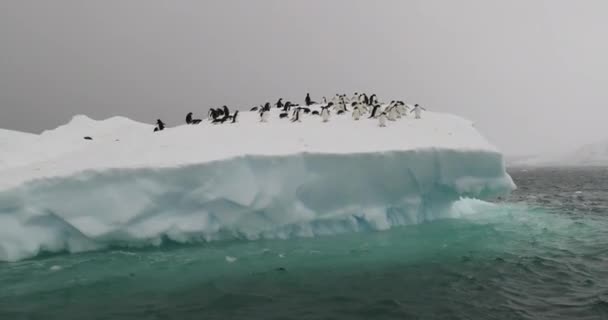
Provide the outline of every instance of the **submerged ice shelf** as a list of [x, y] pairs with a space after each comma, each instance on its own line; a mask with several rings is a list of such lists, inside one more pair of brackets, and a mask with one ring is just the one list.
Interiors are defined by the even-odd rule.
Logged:
[[[229, 239], [287, 238], [294, 236], [313, 236], [365, 230], [383, 230], [392, 226], [417, 223], [449, 215], [449, 207], [462, 196], [482, 198], [506, 194], [515, 186], [506, 172], [502, 155], [477, 132], [470, 121], [452, 115], [426, 112], [420, 120], [404, 118], [380, 128], [374, 120], [355, 121], [348, 115], [332, 117], [330, 122], [322, 123], [318, 117], [306, 116], [301, 123], [292, 123], [273, 113], [268, 123], [257, 122], [257, 114], [244, 112], [237, 124], [181, 126], [152, 134], [152, 126], [117, 117], [99, 122], [79, 115], [66, 125], [39, 135], [0, 132], [0, 146], [13, 146], [0, 151], [7, 155], [0, 163], [0, 261], [12, 261], [34, 256], [41, 251], [65, 251], [74, 252], [102, 248], [109, 245], [157, 245], [167, 239], [179, 242], [190, 242]], [[83, 140], [88, 135], [94, 140]]]

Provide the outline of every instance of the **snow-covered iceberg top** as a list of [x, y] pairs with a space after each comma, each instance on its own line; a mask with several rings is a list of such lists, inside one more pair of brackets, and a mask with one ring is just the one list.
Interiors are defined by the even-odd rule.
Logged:
[[[85, 116], [76, 116], [66, 125], [36, 135], [0, 130], [0, 171], [2, 175], [0, 190], [36, 179], [66, 176], [88, 170], [99, 171], [110, 168], [148, 168], [171, 167], [220, 161], [242, 156], [284, 156], [307, 153], [316, 154], [351, 154], [432, 149], [440, 149], [458, 151], [482, 151], [498, 154], [498, 150], [477, 132], [470, 121], [452, 115], [426, 112], [423, 119], [408, 118], [389, 123], [385, 128], [379, 128], [377, 120], [365, 119], [354, 121], [347, 115], [333, 117], [328, 123], [323, 123], [318, 116], [304, 116], [301, 123], [293, 123], [286, 119], [279, 119], [277, 110], [266, 124], [259, 122], [257, 112], [242, 112], [236, 124], [213, 125], [206, 122], [200, 125], [184, 125], [153, 133], [154, 126], [136, 122], [120, 116], [97, 122]], [[84, 140], [87, 135], [94, 140]]]
[[36, 255], [40, 251], [82, 251], [110, 245], [159, 244], [164, 239], [181, 242], [219, 240], [229, 238], [282, 238], [294, 236], [311, 236], [341, 232], [385, 229], [392, 226], [419, 222], [443, 216], [450, 205], [462, 196], [483, 198], [507, 193], [515, 187], [505, 170], [502, 154], [476, 131], [471, 121], [447, 114], [425, 112], [422, 119], [404, 118], [388, 122], [386, 127], [379, 127], [376, 119], [353, 120], [349, 115], [334, 115], [326, 124], [318, 116], [304, 115], [301, 122], [292, 123], [273, 110], [267, 123], [258, 122], [258, 113], [242, 112], [237, 123], [184, 125], [153, 133], [153, 126], [118, 117], [97, 121], [81, 116], [74, 117], [70, 123], [36, 136], [0, 130], [0, 214], [0, 253], [0, 260], [16, 260]]

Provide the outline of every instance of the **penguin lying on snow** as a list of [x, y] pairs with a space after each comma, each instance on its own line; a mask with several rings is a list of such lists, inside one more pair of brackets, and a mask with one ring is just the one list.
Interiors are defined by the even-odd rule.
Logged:
[[186, 119], [186, 123], [190, 125], [191, 124], [199, 124], [203, 121], [200, 119], [193, 119], [193, 113], [191, 112], [187, 114]]
[[288, 113], [284, 112], [285, 113], [281, 113], [279, 116], [279, 118], [283, 119], [281, 118], [287, 118], [289, 116]]

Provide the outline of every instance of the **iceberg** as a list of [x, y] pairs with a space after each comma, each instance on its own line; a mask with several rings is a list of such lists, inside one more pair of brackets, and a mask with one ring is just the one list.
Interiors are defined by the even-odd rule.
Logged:
[[1, 130], [0, 138], [0, 261], [15, 261], [36, 256], [42, 252], [79, 252], [117, 246], [138, 246], [159, 245], [167, 241], [183, 243], [242, 239], [246, 240], [320, 236], [348, 232], [382, 230], [401, 225], [414, 224], [450, 216], [450, 207], [462, 197], [484, 199], [507, 194], [516, 187], [506, 171], [502, 154], [481, 135], [468, 120], [449, 114], [425, 112], [422, 119], [405, 118], [390, 122], [382, 129], [374, 119], [353, 120], [350, 116], [334, 116], [325, 124], [318, 116], [305, 115], [301, 123], [292, 123], [273, 112], [267, 123], [260, 123], [256, 112], [242, 112], [237, 123], [213, 125], [206, 121], [199, 125], [184, 125], [153, 133], [153, 126], [120, 117], [97, 121], [84, 116], [76, 116], [66, 125], [35, 135]]

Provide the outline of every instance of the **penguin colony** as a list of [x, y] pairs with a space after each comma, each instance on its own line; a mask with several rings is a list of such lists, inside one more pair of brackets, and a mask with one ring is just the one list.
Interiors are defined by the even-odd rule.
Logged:
[[[305, 98], [305, 106], [301, 106], [290, 101], [284, 101], [281, 97], [273, 106], [269, 101], [262, 105], [251, 108], [250, 112], [257, 112], [261, 123], [269, 122], [271, 112], [279, 112], [279, 119], [285, 119], [294, 123], [301, 122], [305, 114], [316, 118], [325, 123], [330, 121], [333, 114], [339, 116], [350, 115], [355, 122], [364, 119], [377, 121], [379, 127], [386, 127], [390, 121], [394, 121], [413, 113], [416, 119], [421, 119], [422, 111], [426, 109], [416, 104], [412, 106], [398, 100], [393, 100], [388, 103], [379, 101], [376, 94], [369, 95], [355, 92], [350, 98], [345, 94], [337, 94], [330, 99], [323, 97], [321, 104], [312, 100], [308, 92]], [[186, 117], [186, 125], [199, 125], [206, 122], [216, 125], [238, 122], [238, 111], [231, 112], [226, 105], [220, 108], [211, 108], [207, 115], [207, 119], [196, 119], [191, 111]], [[165, 130], [165, 125], [159, 118], [153, 132]]]

